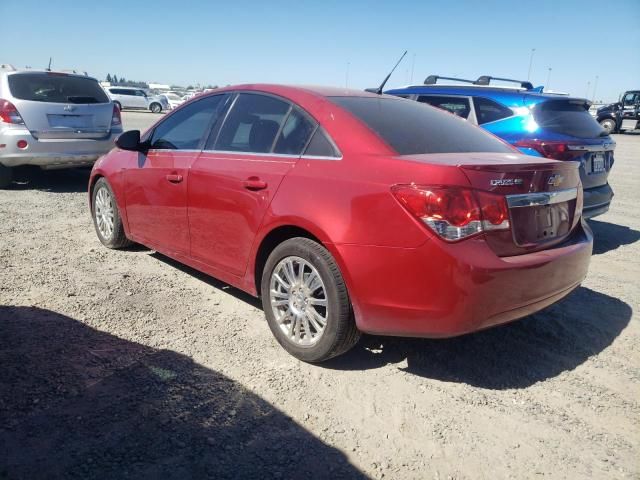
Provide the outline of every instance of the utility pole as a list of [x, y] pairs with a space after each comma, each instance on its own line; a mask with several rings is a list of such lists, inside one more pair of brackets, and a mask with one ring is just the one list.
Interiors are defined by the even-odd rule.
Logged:
[[415, 52], [412, 56], [411, 73], [410, 82], [413, 86], [414, 71], [414, 68], [416, 55]]
[[589, 97], [590, 83], [592, 82], [588, 81], [587, 84], [587, 88], [585, 96], [585, 98], [588, 98]]
[[536, 49], [532, 47], [530, 55], [530, 59], [528, 73], [527, 80], [529, 81], [531, 76], [532, 64], [533, 59]]
[[549, 90], [550, 81], [550, 77], [552, 69], [553, 68], [549, 67], [548, 70], [547, 80], [545, 85], [545, 89]]
[[594, 103], [595, 102], [596, 92], [598, 81], [599, 77], [596, 74], [594, 86], [592, 99], [592, 103]]

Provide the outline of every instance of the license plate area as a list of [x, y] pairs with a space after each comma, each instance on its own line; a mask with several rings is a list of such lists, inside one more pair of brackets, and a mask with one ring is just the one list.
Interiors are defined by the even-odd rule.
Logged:
[[93, 127], [92, 116], [90, 115], [70, 115], [48, 114], [47, 116], [50, 127], [55, 128], [84, 128]]
[[604, 152], [593, 153], [591, 160], [591, 173], [595, 174], [602, 173], [606, 171], [606, 160]]
[[514, 239], [515, 243], [519, 246], [525, 246], [538, 245], [567, 235], [570, 231], [572, 220], [571, 212], [573, 211], [571, 204], [576, 202], [564, 202], [564, 203], [515, 209], [511, 211], [512, 226]]

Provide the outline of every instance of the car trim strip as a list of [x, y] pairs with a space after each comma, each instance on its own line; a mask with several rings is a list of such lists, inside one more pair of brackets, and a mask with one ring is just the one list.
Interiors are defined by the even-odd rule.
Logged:
[[598, 145], [570, 145], [572, 144], [567, 145], [568, 150], [577, 151], [600, 152], [605, 151], [614, 151], [616, 144], [612, 142], [613, 143], [606, 143]]
[[516, 208], [536, 206], [542, 206], [560, 203], [570, 201], [577, 198], [577, 188], [571, 188], [562, 190], [547, 192], [536, 192], [512, 195], [507, 195], [506, 197], [509, 208]]

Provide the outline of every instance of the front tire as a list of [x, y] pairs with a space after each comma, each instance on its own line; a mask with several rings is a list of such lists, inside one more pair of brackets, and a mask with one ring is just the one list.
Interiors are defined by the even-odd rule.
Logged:
[[614, 133], [616, 130], [616, 122], [612, 119], [604, 119], [598, 123], [600, 123], [600, 124], [607, 133], [607, 134]]
[[0, 164], [0, 188], [4, 189], [9, 186], [12, 182], [13, 178], [13, 172], [12, 168], [4, 165]]
[[102, 244], [111, 249], [117, 249], [126, 247], [132, 244], [125, 234], [123, 225], [114, 194], [109, 184], [105, 178], [100, 178], [94, 186], [92, 194], [92, 216], [97, 235]]
[[153, 103], [150, 105], [150, 109], [152, 113], [160, 113], [162, 110], [162, 106], [158, 103]]
[[305, 362], [321, 362], [345, 352], [355, 345], [361, 335], [356, 327], [352, 309], [345, 283], [337, 265], [330, 253], [322, 246], [316, 242], [307, 238], [296, 237], [285, 241], [276, 247], [267, 260], [261, 280], [262, 304], [270, 329], [282, 347], [293, 356]]

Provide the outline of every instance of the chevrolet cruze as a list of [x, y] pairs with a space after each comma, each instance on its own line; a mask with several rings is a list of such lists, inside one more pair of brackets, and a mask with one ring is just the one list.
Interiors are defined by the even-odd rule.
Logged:
[[522, 156], [512, 147], [472, 124], [433, 107], [396, 97], [342, 89], [249, 85], [227, 88], [194, 98], [162, 119], [142, 136], [137, 130], [123, 133], [116, 142], [117, 147], [95, 164], [89, 183], [90, 206], [98, 238], [106, 247], [119, 248], [137, 242], [261, 298], [268, 323], [278, 342], [290, 353], [303, 361], [318, 362], [345, 352], [356, 343], [361, 332], [388, 335], [443, 337], [459, 335], [521, 318], [554, 303], [576, 288], [586, 275], [592, 248], [592, 235], [581, 217], [582, 191], [577, 163]]

